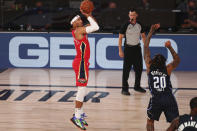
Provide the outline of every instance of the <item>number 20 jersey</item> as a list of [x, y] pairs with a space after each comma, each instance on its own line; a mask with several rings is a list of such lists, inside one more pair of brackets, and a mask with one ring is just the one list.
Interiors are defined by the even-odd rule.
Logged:
[[148, 74], [148, 81], [149, 89], [152, 95], [153, 96], [157, 96], [163, 94], [168, 94], [170, 93], [171, 95], [172, 91], [172, 87], [170, 79], [170, 77], [167, 72], [167, 69], [166, 68], [163, 70], [158, 69], [153, 67], [152, 68], [151, 66], [150, 71]]

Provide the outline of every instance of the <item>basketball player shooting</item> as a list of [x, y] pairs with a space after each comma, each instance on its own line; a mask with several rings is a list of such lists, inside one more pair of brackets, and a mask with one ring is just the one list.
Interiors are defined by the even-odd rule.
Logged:
[[165, 46], [171, 53], [173, 57], [173, 61], [170, 64], [166, 65], [166, 59], [163, 55], [159, 54], [155, 55], [153, 59], [151, 59], [150, 54], [149, 44], [153, 33], [160, 27], [160, 24], [154, 24], [156, 25], [152, 25], [149, 33], [146, 39], [144, 47], [144, 57], [147, 69], [148, 81], [149, 90], [150, 90], [152, 96], [150, 99], [149, 104], [147, 110], [148, 120], [147, 118], [147, 123], [146, 128], [147, 126], [147, 131], [154, 131], [154, 120], [160, 121], [159, 120], [160, 116], [162, 112], [164, 112], [167, 122], [170, 122], [179, 115], [177, 103], [175, 98], [172, 92], [172, 87], [170, 79], [171, 72], [177, 67], [180, 62], [180, 59], [178, 55], [174, 50], [171, 45], [170, 41], [165, 42]]
[[[75, 106], [75, 111], [74, 115], [71, 119], [72, 122], [78, 127], [83, 130], [86, 130], [85, 126], [87, 126], [88, 125], [84, 118], [85, 117], [85, 113], [83, 111], [83, 104], [84, 98], [86, 94], [86, 88], [88, 81], [89, 64], [90, 52], [90, 48], [88, 39], [87, 34], [98, 30], [99, 28], [98, 24], [92, 16], [91, 14], [91, 10], [88, 10], [89, 8], [82, 10], [83, 8], [81, 7], [89, 7], [87, 6], [81, 6], [80, 12], [85, 16], [89, 22], [89, 25], [85, 27], [79, 15], [74, 16], [70, 22], [70, 23], [72, 26], [72, 35], [74, 39], [74, 43], [76, 51], [76, 53], [77, 53], [73, 62], [73, 68], [75, 72], [76, 78], [76, 85], [78, 89], [76, 97]], [[87, 0], [84, 2], [88, 2]]]

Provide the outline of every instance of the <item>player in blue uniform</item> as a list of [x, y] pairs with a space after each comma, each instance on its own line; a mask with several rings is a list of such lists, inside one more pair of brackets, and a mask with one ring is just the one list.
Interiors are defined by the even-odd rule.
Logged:
[[197, 97], [195, 97], [191, 99], [190, 102], [190, 107], [191, 111], [190, 114], [188, 114], [182, 115], [178, 117], [173, 120], [170, 126], [167, 130], [168, 131], [175, 131], [177, 129], [179, 131], [197, 131]]
[[177, 103], [175, 98], [172, 92], [172, 87], [170, 79], [170, 75], [173, 70], [177, 67], [180, 62], [180, 59], [178, 55], [174, 50], [171, 45], [170, 41], [165, 42], [165, 47], [169, 49], [173, 57], [173, 61], [170, 64], [166, 65], [166, 59], [163, 55], [159, 54], [155, 55], [153, 59], [151, 59], [149, 45], [152, 34], [161, 26], [158, 24], [154, 24], [156, 25], [152, 25], [149, 33], [146, 39], [146, 41], [144, 47], [144, 57], [147, 69], [148, 81], [149, 89], [151, 93], [152, 97], [150, 99], [149, 104], [147, 110], [148, 120], [147, 118], [147, 123], [146, 128], [147, 126], [147, 131], [154, 131], [154, 120], [160, 121], [159, 120], [160, 116], [162, 112], [164, 112], [167, 122], [170, 122], [179, 115]]

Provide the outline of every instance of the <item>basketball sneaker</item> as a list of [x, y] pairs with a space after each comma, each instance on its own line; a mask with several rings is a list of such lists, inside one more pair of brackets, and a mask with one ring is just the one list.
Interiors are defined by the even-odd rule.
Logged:
[[82, 114], [81, 115], [81, 119], [84, 125], [87, 126], [88, 126], [88, 124], [85, 120], [85, 117], [87, 117], [85, 113], [84, 113]]
[[85, 128], [83, 123], [82, 120], [83, 119], [78, 119], [74, 116], [70, 119], [71, 121], [72, 123], [73, 121], [73, 125], [74, 124], [79, 128], [82, 130], [86, 130], [86, 128]]
[[142, 93], [146, 93], [146, 90], [139, 86], [135, 86], [134, 89], [134, 90]]

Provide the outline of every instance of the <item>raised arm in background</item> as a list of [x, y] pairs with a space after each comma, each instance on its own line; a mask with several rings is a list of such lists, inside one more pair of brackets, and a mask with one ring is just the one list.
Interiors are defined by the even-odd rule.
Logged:
[[151, 59], [150, 54], [150, 47], [149, 49], [150, 40], [152, 36], [152, 35], [155, 31], [156, 30], [160, 27], [160, 24], [154, 24], [156, 25], [152, 25], [150, 30], [146, 38], [144, 46], [144, 59], [146, 64], [147, 70], [147, 74], [149, 71]]
[[165, 47], [169, 49], [171, 53], [171, 54], [173, 57], [173, 61], [167, 65], [168, 76], [169, 75], [170, 75], [173, 70], [177, 67], [180, 62], [180, 58], [176, 52], [174, 50], [171, 45], [171, 43], [172, 42], [168, 41], [166, 42], [165, 43]]

